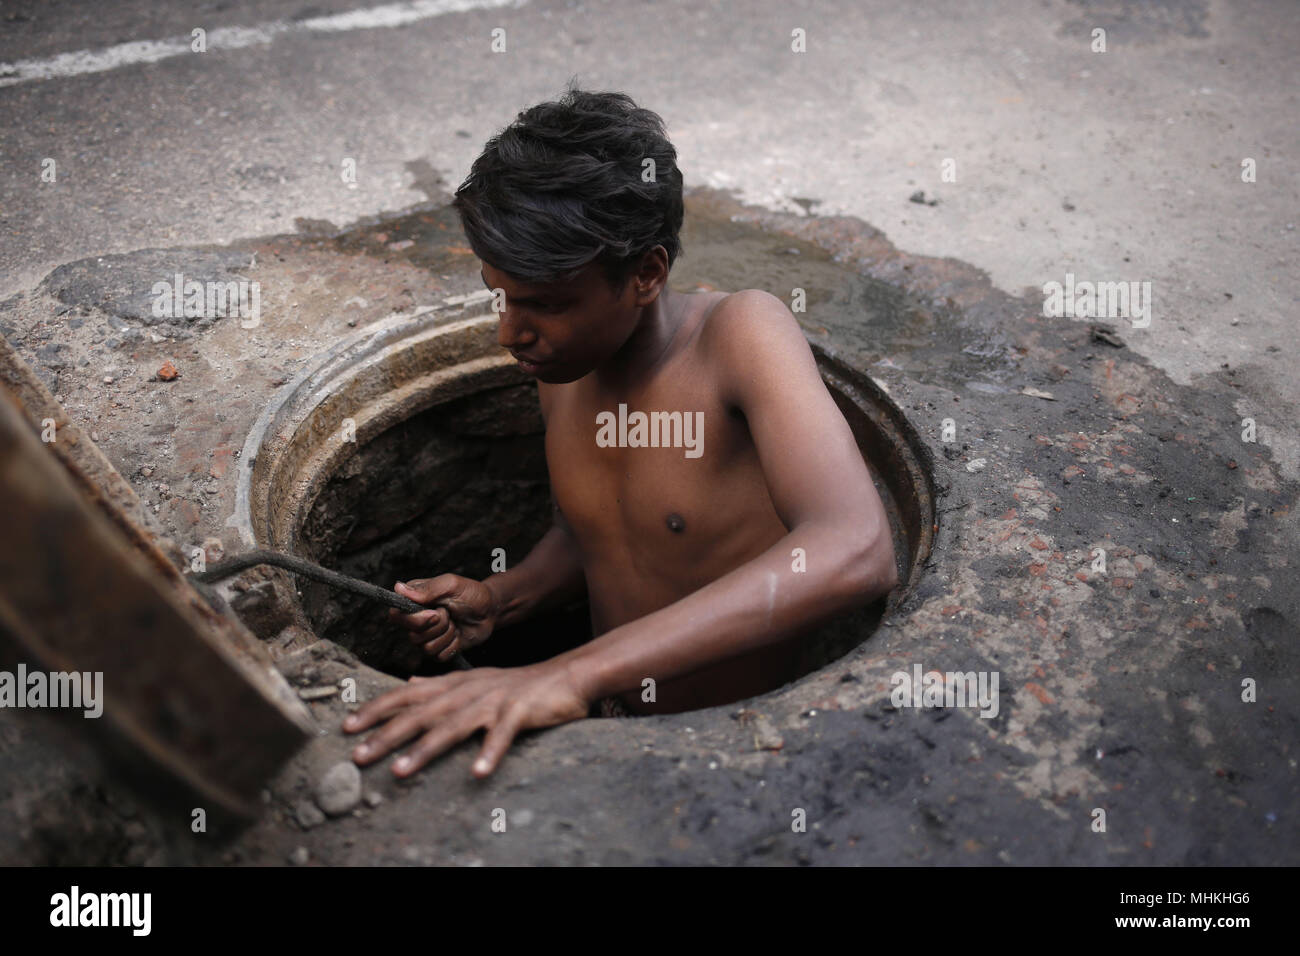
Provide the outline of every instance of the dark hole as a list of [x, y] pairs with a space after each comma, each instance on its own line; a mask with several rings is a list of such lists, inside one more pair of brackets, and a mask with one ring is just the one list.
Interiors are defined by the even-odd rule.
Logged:
[[[435, 406], [381, 433], [328, 479], [302, 528], [302, 541], [315, 561], [388, 588], [396, 582], [451, 572], [480, 580], [493, 572], [494, 556], [512, 566], [522, 560], [550, 526], [552, 515], [545, 459], [543, 426], [534, 386], [529, 383], [485, 390]], [[385, 610], [363, 600], [304, 581], [304, 607], [318, 634], [348, 648], [371, 667], [402, 677], [443, 673], [449, 667], [428, 658], [409, 642], [406, 631], [388, 621]], [[465, 656], [476, 666], [517, 666], [542, 661], [591, 639], [589, 610], [585, 600], [500, 631]], [[800, 663], [787, 681], [825, 665], [861, 642], [878, 625], [884, 601], [837, 619], [804, 639]], [[906, 540], [886, 483], [875, 481], [893, 521], [897, 554], [907, 556]]]

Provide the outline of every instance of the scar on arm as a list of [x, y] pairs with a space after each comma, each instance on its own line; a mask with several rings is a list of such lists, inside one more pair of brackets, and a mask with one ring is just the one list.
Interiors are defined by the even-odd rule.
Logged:
[[768, 577], [768, 594], [766, 616], [766, 624], [770, 627], [774, 608], [778, 584], [778, 576], [776, 572], [769, 572]]

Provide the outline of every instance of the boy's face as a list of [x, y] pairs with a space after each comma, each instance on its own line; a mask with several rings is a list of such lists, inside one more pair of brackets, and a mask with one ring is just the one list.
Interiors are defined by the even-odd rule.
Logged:
[[502, 288], [505, 294], [505, 311], [499, 314], [498, 343], [513, 353], [523, 370], [546, 383], [557, 384], [580, 380], [620, 349], [639, 323], [643, 306], [654, 301], [656, 290], [638, 293], [638, 276], [632, 275], [618, 295], [610, 285], [601, 266], [594, 262], [587, 265], [574, 280], [566, 283], [529, 284], [517, 281], [486, 263], [482, 263], [482, 278], [489, 289]]

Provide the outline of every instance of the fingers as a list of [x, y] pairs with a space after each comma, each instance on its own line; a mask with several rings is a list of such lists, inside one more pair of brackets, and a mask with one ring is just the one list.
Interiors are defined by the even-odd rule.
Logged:
[[458, 630], [453, 629], [442, 637], [428, 642], [423, 647], [424, 652], [429, 655], [438, 655], [439, 659], [444, 661], [450, 658], [458, 649]]
[[[411, 682], [406, 685], [392, 690], [367, 703], [356, 712], [345, 719], [342, 726], [346, 732], [353, 733], [363, 731], [388, 718], [414, 703], [428, 699], [443, 688], [432, 686], [439, 683], [439, 679], [435, 678], [427, 681]], [[460, 675], [445, 675], [453, 677]]]
[[404, 626], [413, 631], [421, 631], [434, 626], [440, 621], [448, 619], [448, 615], [444, 608], [433, 608], [407, 614], [397, 611], [392, 615]]
[[515, 706], [497, 710], [495, 721], [490, 722], [481, 716], [450, 721], [431, 730], [394, 762], [392, 771], [399, 777], [407, 777], [417, 772], [434, 759], [466, 739], [482, 726], [488, 727], [484, 745], [473, 767], [473, 775], [481, 780], [493, 773], [522, 727], [523, 710]]
[[406, 686], [395, 689], [372, 701], [344, 721], [343, 729], [349, 733], [364, 730], [386, 721], [353, 751], [353, 761], [365, 766], [410, 743], [409, 747], [391, 766], [397, 778], [409, 777], [445, 752], [458, 745], [481, 728], [486, 730], [483, 744], [473, 766], [473, 775], [480, 780], [494, 773], [518, 734], [529, 726], [548, 726], [555, 722], [544, 716], [554, 709], [543, 707], [540, 718], [536, 701], [531, 705], [524, 701], [536, 696], [525, 694], [522, 700], [508, 684], [517, 677], [505, 677], [509, 672], [490, 668], [432, 678], [414, 678]]
[[408, 636], [412, 643], [421, 644], [436, 640], [453, 628], [453, 624], [450, 614], [446, 609], [439, 608], [399, 618], [399, 622], [410, 631]]
[[473, 775], [481, 780], [493, 773], [521, 728], [523, 721], [524, 709], [516, 705], [511, 705], [505, 709], [496, 722], [488, 729], [482, 749], [472, 768]]
[[445, 574], [429, 579], [418, 579], [407, 582], [397, 582], [393, 588], [396, 592], [421, 604], [431, 604], [449, 595], [459, 587], [461, 579], [457, 575]]
[[417, 772], [433, 759], [470, 736], [484, 723], [481, 719], [477, 720], [462, 717], [436, 726], [426, 734], [393, 763], [393, 773], [399, 777], [406, 777]]
[[412, 708], [390, 719], [385, 725], [356, 747], [353, 752], [353, 761], [360, 765], [366, 765], [382, 758], [420, 732], [425, 726], [418, 708]]
[[[423, 730], [428, 730], [450, 713], [462, 708], [475, 691], [466, 687], [467, 680], [447, 682], [434, 679], [423, 683], [414, 683], [390, 692], [366, 707], [356, 715], [360, 719], [354, 723], [345, 720], [344, 729], [349, 731], [362, 730], [386, 718], [388, 722], [353, 750], [353, 760], [362, 766], [380, 759]], [[386, 706], [369, 712], [371, 707], [382, 703]]]

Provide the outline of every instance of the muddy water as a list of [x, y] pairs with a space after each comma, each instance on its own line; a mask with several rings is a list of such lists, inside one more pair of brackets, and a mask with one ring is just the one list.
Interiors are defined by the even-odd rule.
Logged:
[[[803, 289], [806, 310], [795, 313], [809, 337], [818, 338], [848, 322], [865, 331], [869, 362], [895, 363], [918, 381], [932, 384], [947, 375], [935, 375], [935, 367], [954, 368], [968, 379], [1000, 383], [1011, 371], [1009, 339], [1005, 335], [965, 321], [959, 312], [920, 301], [891, 284], [859, 274], [813, 243], [772, 233], [752, 224], [734, 221], [705, 200], [689, 198], [682, 234], [683, 254], [673, 266], [670, 284], [680, 291], [763, 289], [795, 307], [795, 289]], [[478, 261], [464, 238], [456, 212], [449, 206], [424, 205], [401, 216], [364, 222], [338, 235], [315, 241], [321, 246], [349, 255], [364, 255], [415, 266], [439, 280], [454, 280], [458, 273], [469, 277], [467, 291], [481, 288]]]
[[879, 362], [896, 364], [917, 381], [931, 384], [948, 379], [949, 372], [936, 373], [936, 369], [954, 370], [967, 378], [1001, 383], [1013, 367], [1007, 336], [969, 322], [955, 310], [933, 306], [903, 292], [897, 286], [857, 273], [812, 242], [774, 234], [750, 223], [736, 222], [714, 210], [706, 201], [688, 202], [688, 215], [681, 235], [684, 252], [672, 271], [673, 286], [687, 291], [697, 287], [730, 291], [752, 288], [767, 290], [794, 308], [796, 288], [805, 291], [806, 312], [795, 312], [807, 335], [814, 340], [827, 337], [830, 329], [854, 327], [857, 341], [865, 343], [866, 364]]

